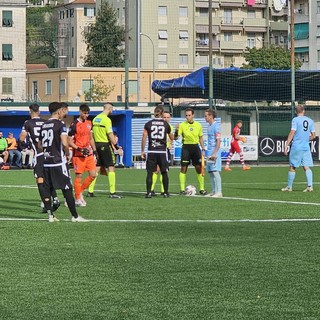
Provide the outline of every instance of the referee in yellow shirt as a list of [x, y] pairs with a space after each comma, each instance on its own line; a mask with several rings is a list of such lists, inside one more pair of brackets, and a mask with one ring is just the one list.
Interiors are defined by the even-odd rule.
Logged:
[[[113, 106], [112, 103], [107, 103], [103, 106], [104, 108], [103, 112], [98, 115], [94, 118], [92, 122], [93, 126], [93, 135], [95, 142], [98, 156], [97, 163], [97, 174], [100, 170], [100, 173], [108, 176], [110, 192], [109, 198], [121, 198], [121, 196], [116, 194], [115, 187], [116, 183], [115, 170], [115, 155], [113, 150], [113, 146], [117, 150], [122, 150], [122, 148], [116, 144], [116, 140], [113, 132], [111, 119], [109, 117], [113, 110]], [[88, 196], [94, 196], [93, 191], [96, 179], [90, 184]]]
[[[177, 140], [181, 135], [182, 139], [181, 164], [181, 168], [179, 176], [180, 184], [180, 194], [185, 196], [185, 192], [186, 176], [187, 170], [190, 163], [194, 166], [196, 171], [199, 184], [199, 191], [201, 195], [206, 195], [207, 192], [204, 188], [204, 178], [201, 173], [201, 160], [202, 154], [205, 154], [202, 126], [198, 121], [194, 121], [194, 110], [188, 107], [185, 111], [186, 121], [177, 126], [175, 132], [174, 139]], [[199, 143], [201, 147], [201, 151], [199, 147]]]

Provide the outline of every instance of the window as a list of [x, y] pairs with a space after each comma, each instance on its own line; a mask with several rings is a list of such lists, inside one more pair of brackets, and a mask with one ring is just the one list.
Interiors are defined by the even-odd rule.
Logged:
[[232, 24], [232, 9], [225, 9], [224, 12], [224, 18], [223, 22], [226, 24]]
[[179, 31], [179, 39], [184, 40], [188, 40], [189, 38], [188, 31]]
[[61, 95], [65, 95], [66, 93], [66, 81], [67, 80], [63, 79], [61, 81], [60, 79], [59, 86], [59, 94]]
[[180, 54], [179, 57], [179, 64], [182, 65], [187, 65], [188, 63], [188, 55], [186, 54]]
[[69, 13], [70, 18], [73, 18], [74, 16], [74, 9], [72, 9], [74, 8], [70, 9], [70, 15]]
[[256, 10], [254, 10], [250, 8], [250, 10], [248, 7], [247, 16], [249, 18], [256, 18], [255, 11]]
[[253, 33], [248, 33], [247, 36], [247, 47], [251, 49], [255, 47], [256, 46], [255, 41], [255, 34]]
[[72, 27], [71, 30], [71, 36], [74, 37], [74, 27]]
[[320, 50], [317, 50], [317, 62], [319, 62], [320, 64]]
[[5, 27], [12, 27], [13, 23], [12, 16], [12, 11], [8, 11], [4, 10], [3, 12], [2, 10], [2, 26]]
[[12, 52], [12, 44], [2, 44], [2, 60], [11, 61], [13, 57]]
[[232, 41], [233, 40], [232, 37], [232, 33], [230, 32], [225, 32], [224, 35], [224, 41]]
[[82, 91], [85, 97], [86, 102], [87, 101], [91, 101], [91, 94], [90, 96], [91, 89], [94, 83], [93, 79], [83, 79], [82, 82]]
[[51, 80], [47, 80], [46, 83], [46, 89], [45, 87], [46, 91], [46, 95], [51, 95], [52, 93], [52, 82]]
[[60, 20], [64, 19], [64, 11], [60, 11], [59, 14], [59, 16]]
[[89, 8], [85, 7], [84, 10], [84, 16], [90, 17], [94, 17], [95, 15], [95, 8]]
[[167, 16], [167, 7], [165, 6], [159, 6], [158, 9], [158, 16]]
[[208, 12], [208, 8], [199, 8], [199, 15], [202, 16], [208, 16], [209, 10]]
[[188, 7], [179, 7], [179, 16], [182, 17], [188, 17]]
[[71, 58], [74, 58], [74, 51], [75, 51], [73, 46], [71, 49]]
[[200, 60], [200, 64], [203, 65], [208, 65], [209, 62], [208, 55], [201, 55], [199, 56]]
[[320, 14], [320, 1], [317, 1], [317, 14]]
[[2, 78], [2, 94], [11, 94], [13, 93], [12, 88], [12, 78]]
[[168, 34], [166, 30], [159, 30], [158, 33], [158, 38], [163, 40], [166, 39], [164, 40], [168, 39]]
[[161, 64], [167, 64], [167, 54], [159, 54], [158, 57], [158, 63]]

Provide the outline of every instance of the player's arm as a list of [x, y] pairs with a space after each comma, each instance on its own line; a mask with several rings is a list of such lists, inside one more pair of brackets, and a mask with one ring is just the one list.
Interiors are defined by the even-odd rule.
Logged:
[[71, 159], [69, 159], [70, 155], [69, 146], [68, 140], [68, 137], [66, 133], [63, 133], [60, 135], [62, 146], [68, 161]]
[[21, 132], [19, 136], [19, 141], [24, 141], [25, 140], [27, 136], [27, 132], [25, 130], [21, 131]]
[[123, 154], [122, 147], [117, 144], [117, 140], [114, 134], [112, 133], [114, 132], [110, 132], [109, 134], [108, 132], [108, 138], [110, 142], [114, 148], [114, 149], [118, 150], [120, 156], [121, 155]]
[[96, 152], [96, 147], [94, 138], [93, 133], [94, 132], [90, 131], [90, 136], [89, 141], [92, 148], [94, 155]]
[[176, 124], [174, 135], [174, 140], [177, 140], [179, 138], [180, 134], [179, 129], [180, 129], [179, 124]]
[[310, 141], [314, 140], [316, 137], [316, 133], [314, 130], [312, 133], [311, 131], [310, 140]]
[[200, 136], [199, 139], [199, 141], [201, 148], [202, 153], [205, 153], [205, 149], [204, 144], [203, 136]]
[[145, 149], [147, 137], [147, 131], [148, 130], [144, 129], [141, 142], [141, 158], [143, 159], [147, 158], [145, 156]]
[[288, 153], [288, 148], [292, 141], [296, 131], [295, 130], [291, 130], [287, 138], [287, 140], [285, 144], [284, 153], [286, 156]]

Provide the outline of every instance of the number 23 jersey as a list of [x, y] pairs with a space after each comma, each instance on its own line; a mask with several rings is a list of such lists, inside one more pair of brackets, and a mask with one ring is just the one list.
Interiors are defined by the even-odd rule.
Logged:
[[159, 118], [155, 118], [146, 123], [144, 127], [148, 134], [148, 151], [151, 152], [160, 152], [162, 151], [166, 152], [167, 136], [167, 135], [171, 133], [171, 128], [169, 124], [165, 121], [164, 120]]

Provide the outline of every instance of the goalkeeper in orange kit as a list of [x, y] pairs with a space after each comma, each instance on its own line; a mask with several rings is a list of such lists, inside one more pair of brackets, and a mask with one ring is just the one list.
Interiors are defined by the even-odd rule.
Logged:
[[245, 143], [247, 138], [240, 136], [242, 124], [242, 120], [238, 120], [235, 126], [232, 131], [232, 137], [231, 146], [227, 159], [226, 166], [224, 170], [227, 171], [233, 171], [230, 167], [230, 163], [234, 154], [237, 153], [240, 155], [240, 160], [242, 167], [243, 170], [248, 170], [252, 169], [250, 167], [245, 165], [243, 153], [239, 145], [239, 140]]

